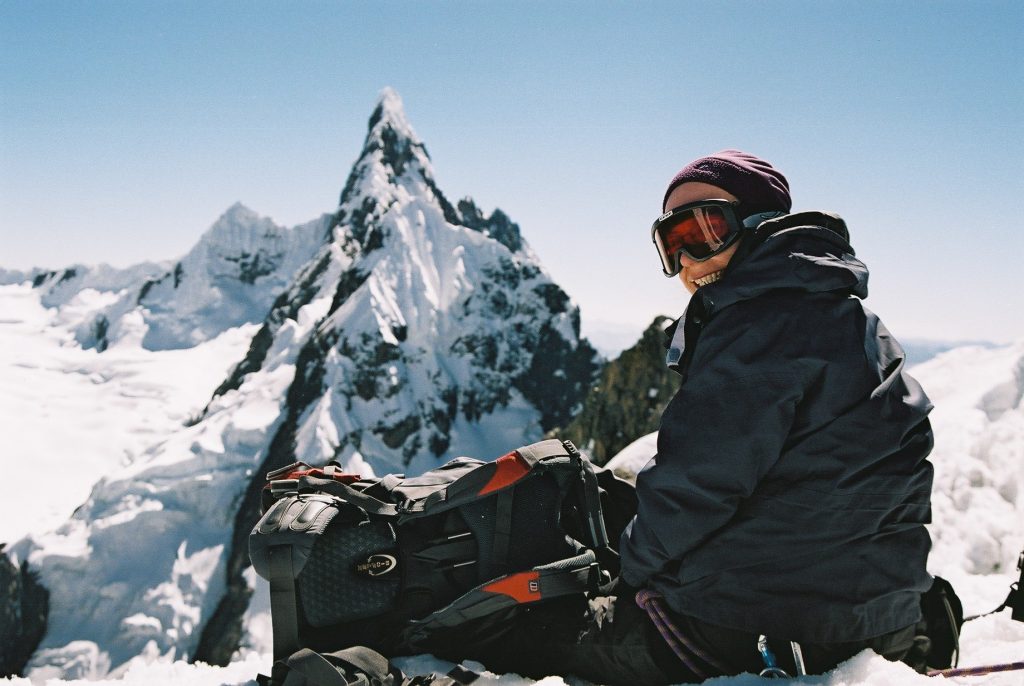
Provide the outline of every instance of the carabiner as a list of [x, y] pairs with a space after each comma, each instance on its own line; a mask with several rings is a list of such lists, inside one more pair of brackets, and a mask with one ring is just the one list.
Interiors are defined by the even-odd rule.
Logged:
[[766, 667], [759, 673], [759, 677], [770, 678], [792, 678], [787, 672], [779, 667], [774, 654], [768, 645], [767, 637], [763, 634], [758, 637], [757, 646], [758, 650]]

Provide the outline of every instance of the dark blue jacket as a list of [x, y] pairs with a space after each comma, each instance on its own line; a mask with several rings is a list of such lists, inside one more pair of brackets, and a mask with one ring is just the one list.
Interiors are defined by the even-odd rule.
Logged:
[[639, 512], [621, 540], [622, 574], [628, 584], [660, 591], [675, 611], [712, 624], [788, 640], [832, 642], [860, 641], [914, 624], [920, 617], [919, 596], [932, 582], [925, 568], [930, 540], [924, 524], [930, 521], [932, 431], [926, 416], [932, 407], [918, 383], [904, 372], [904, 352], [875, 315], [863, 308], [868, 273], [846, 240], [845, 224], [832, 214], [802, 213], [763, 223], [732, 260], [722, 280], [697, 290], [679, 323], [685, 328], [670, 356], [683, 382], [663, 414], [656, 457], [638, 475]]

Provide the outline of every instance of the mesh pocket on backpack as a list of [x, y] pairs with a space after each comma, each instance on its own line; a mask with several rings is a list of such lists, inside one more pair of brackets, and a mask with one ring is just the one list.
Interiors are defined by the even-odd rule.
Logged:
[[357, 571], [357, 566], [366, 564], [371, 555], [387, 554], [395, 556], [396, 548], [395, 534], [387, 523], [365, 521], [356, 525], [350, 522], [334, 521], [316, 542], [309, 557], [296, 581], [297, 591], [306, 620], [311, 626], [322, 627], [381, 614], [395, 607], [400, 585], [400, 575], [397, 569], [376, 577]]

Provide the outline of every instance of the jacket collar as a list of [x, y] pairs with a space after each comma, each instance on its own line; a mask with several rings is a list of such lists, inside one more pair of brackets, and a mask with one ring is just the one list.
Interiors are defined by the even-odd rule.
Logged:
[[698, 290], [695, 296], [700, 298], [703, 310], [709, 317], [735, 303], [754, 298], [774, 290], [793, 289], [817, 293], [829, 292], [866, 298], [868, 274], [867, 266], [857, 258], [849, 242], [845, 222], [837, 215], [818, 212], [803, 212], [764, 222], [743, 240], [751, 242], [739, 249], [727, 268], [723, 279]]

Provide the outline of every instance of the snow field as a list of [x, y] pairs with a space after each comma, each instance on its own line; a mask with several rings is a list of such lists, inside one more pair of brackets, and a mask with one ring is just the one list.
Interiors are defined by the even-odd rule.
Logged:
[[12, 542], [29, 533], [57, 529], [87, 497], [95, 481], [133, 463], [146, 449], [177, 431], [201, 410], [218, 384], [243, 355], [257, 327], [247, 325], [226, 331], [214, 339], [189, 349], [153, 352], [129, 345], [116, 345], [102, 354], [79, 347], [65, 321], [77, 319], [74, 309], [92, 311], [108, 295], [87, 289], [61, 311], [42, 307], [38, 293], [27, 284], [0, 286], [0, 435], [4, 436], [4, 466], [17, 473], [45, 478], [46, 497], [40, 497], [41, 482], [8, 491], [0, 501], [0, 542]]

